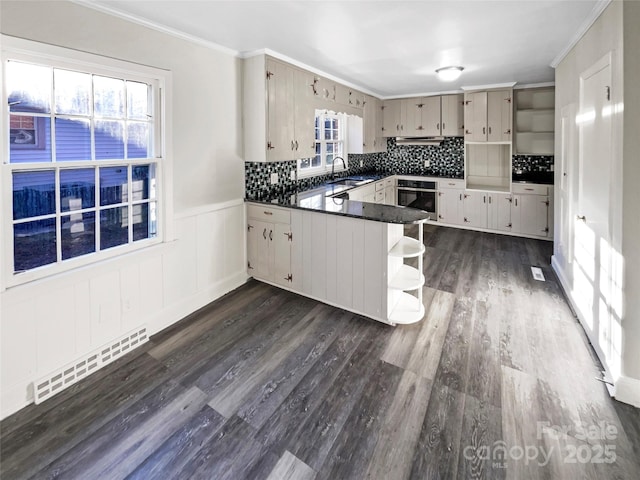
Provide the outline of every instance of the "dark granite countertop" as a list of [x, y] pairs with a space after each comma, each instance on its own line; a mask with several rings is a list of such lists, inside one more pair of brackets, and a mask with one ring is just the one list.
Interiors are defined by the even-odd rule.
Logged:
[[[248, 198], [244, 201], [332, 214], [387, 223], [404, 224], [422, 223], [430, 218], [430, 213], [413, 208], [349, 200], [341, 198], [333, 198], [332, 196], [356, 187], [331, 184], [324, 184], [307, 190], [295, 191], [275, 196], [255, 198]], [[371, 180], [378, 180], [385, 177], [379, 175]]]

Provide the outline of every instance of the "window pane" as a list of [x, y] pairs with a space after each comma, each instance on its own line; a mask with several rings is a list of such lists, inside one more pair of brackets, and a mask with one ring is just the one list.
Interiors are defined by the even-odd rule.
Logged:
[[59, 118], [55, 118], [56, 131], [55, 135], [56, 143], [56, 160], [61, 161], [86, 160], [91, 160], [91, 148], [90, 125], [89, 120], [79, 119], [75, 120]]
[[132, 198], [134, 201], [147, 199], [151, 198], [155, 198], [156, 194], [155, 187], [155, 165], [145, 165], [141, 166], [132, 166]]
[[124, 81], [118, 79], [99, 76], [93, 76], [94, 88], [94, 115], [100, 117], [109, 117], [124, 118]]
[[7, 85], [8, 102], [11, 112], [31, 112], [50, 113], [52, 77], [52, 69], [49, 67], [38, 66], [12, 61], [8, 61], [6, 75]]
[[13, 172], [13, 216], [14, 220], [27, 218], [55, 213], [55, 173], [52, 169], [43, 171], [23, 172]]
[[316, 155], [312, 160], [312, 167], [319, 167], [321, 164], [321, 159], [320, 155]]
[[95, 159], [124, 159], [124, 129], [123, 122], [113, 121], [97, 120], [95, 123]]
[[100, 211], [100, 247], [102, 250], [128, 243], [128, 207], [118, 207]]
[[321, 145], [320, 143], [316, 143], [316, 146], [315, 151], [316, 155], [319, 155], [321, 152]]
[[325, 134], [324, 136], [325, 140], [329, 140], [332, 139], [332, 133], [330, 129], [326, 129], [328, 130], [325, 130]]
[[137, 122], [129, 122], [127, 129], [127, 144], [128, 158], [147, 158], [149, 155], [148, 147], [149, 143], [149, 124]]
[[105, 167], [100, 169], [100, 205], [102, 206], [127, 202], [128, 196], [128, 172], [127, 167]]
[[56, 227], [55, 218], [49, 219], [27, 222], [14, 225], [14, 271], [18, 272], [53, 263], [57, 261], [56, 244]]
[[311, 165], [311, 159], [307, 159], [301, 159], [300, 168], [302, 169], [309, 168]]
[[55, 103], [56, 113], [62, 114], [89, 115], [90, 109], [91, 76], [88, 74], [58, 69], [54, 69], [54, 79]]
[[51, 145], [51, 125], [50, 118], [28, 116], [24, 115], [10, 115], [10, 163], [47, 162], [51, 162], [52, 158]]
[[126, 86], [127, 92], [128, 118], [131, 119], [147, 120], [150, 112], [149, 97], [149, 86], [143, 83], [127, 81]]
[[95, 173], [94, 169], [89, 168], [87, 169], [68, 169], [60, 171], [60, 183], [61, 211], [65, 212], [95, 207]]
[[91, 253], [95, 251], [95, 212], [86, 212], [84, 213], [74, 213], [62, 216], [61, 235], [62, 259], [64, 260]]
[[133, 240], [136, 241], [148, 238], [152, 238], [156, 236], [156, 226], [157, 222], [156, 213], [156, 205], [155, 201], [150, 203], [146, 203], [135, 205], [133, 207], [133, 214], [132, 218], [133, 230]]

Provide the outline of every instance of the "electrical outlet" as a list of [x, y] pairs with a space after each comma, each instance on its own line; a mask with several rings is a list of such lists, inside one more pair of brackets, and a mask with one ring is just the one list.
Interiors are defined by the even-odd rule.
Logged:
[[273, 186], [273, 184], [277, 184], [279, 180], [278, 178], [278, 174], [277, 172], [275, 173], [271, 173], [270, 180], [270, 182]]
[[424, 167], [429, 167], [430, 165], [430, 161], [428, 160], [424, 160]]
[[362, 161], [364, 160], [360, 160], [359, 162], [359, 166], [362, 167], [363, 167], [364, 162]]
[[295, 181], [296, 179], [296, 172], [295, 170], [291, 170], [290, 175], [290, 180]]

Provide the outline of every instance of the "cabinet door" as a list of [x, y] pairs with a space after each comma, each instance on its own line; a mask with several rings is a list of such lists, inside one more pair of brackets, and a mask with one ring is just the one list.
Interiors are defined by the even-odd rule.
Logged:
[[374, 146], [375, 146], [375, 152], [387, 152], [387, 140], [385, 137], [383, 130], [383, 114], [382, 101], [376, 98], [373, 99], [375, 106], [376, 113], [375, 118], [375, 125], [376, 130]]
[[375, 152], [376, 126], [376, 102], [374, 102], [374, 97], [365, 94], [363, 109], [363, 124], [364, 134], [363, 149], [364, 153], [371, 153]]
[[426, 136], [423, 119], [424, 99], [423, 97], [415, 97], [417, 98], [403, 99], [405, 103], [406, 119], [403, 126], [401, 135], [406, 136]]
[[250, 219], [248, 223], [247, 240], [248, 274], [257, 278], [268, 278], [269, 274], [269, 233], [272, 227], [269, 223], [263, 222], [256, 220]]
[[320, 98], [321, 100], [331, 102], [335, 101], [336, 97], [336, 87], [335, 82], [323, 77], [318, 77], [316, 84], [316, 96]]
[[267, 160], [272, 161], [294, 160], [294, 94], [294, 68], [268, 58], [267, 63], [267, 95], [268, 115], [267, 136], [268, 140], [267, 147]]
[[350, 89], [342, 84], [336, 83], [335, 86], [335, 102], [340, 105], [345, 106], [349, 106], [349, 97]]
[[430, 97], [423, 97], [422, 117], [423, 132], [422, 135], [431, 136], [437, 136], [441, 135], [441, 96], [432, 96]]
[[488, 193], [488, 228], [495, 230], [510, 232], [512, 230], [511, 209], [512, 198], [510, 194], [506, 193]]
[[388, 100], [383, 102], [383, 137], [393, 137], [398, 136], [400, 131], [402, 100], [398, 99], [396, 100]]
[[315, 99], [313, 87], [314, 77], [311, 73], [301, 70], [296, 69], [294, 73], [295, 91], [295, 117], [294, 121], [295, 137], [295, 159], [302, 158], [309, 158], [315, 156], [315, 108], [314, 103]]
[[512, 214], [513, 232], [543, 237], [546, 237], [548, 232], [548, 219], [549, 197], [541, 195], [514, 195], [513, 199]]
[[463, 190], [457, 189], [441, 189], [438, 193], [438, 220], [444, 223], [460, 225], [464, 223], [463, 218]]
[[384, 203], [388, 205], [395, 205], [397, 201], [396, 198], [395, 189], [393, 186], [389, 186], [384, 188], [385, 196]]
[[487, 140], [491, 142], [504, 141], [510, 141], [512, 136], [511, 131], [512, 107], [512, 90], [497, 90], [487, 92]]
[[487, 192], [464, 191], [463, 200], [463, 210], [464, 216], [463, 221], [465, 225], [476, 228], [487, 228], [488, 222], [488, 211], [487, 207], [488, 203], [487, 199], [488, 195]]
[[269, 234], [272, 268], [272, 279], [275, 283], [288, 286], [292, 285], [291, 264], [291, 255], [292, 235], [290, 225], [277, 223], [272, 225], [272, 229]]
[[441, 134], [444, 136], [464, 136], [464, 98], [462, 94], [457, 94], [455, 95], [443, 95], [441, 98]]
[[487, 92], [470, 92], [464, 94], [465, 102], [464, 111], [465, 137], [465, 141], [479, 142], [487, 140]]

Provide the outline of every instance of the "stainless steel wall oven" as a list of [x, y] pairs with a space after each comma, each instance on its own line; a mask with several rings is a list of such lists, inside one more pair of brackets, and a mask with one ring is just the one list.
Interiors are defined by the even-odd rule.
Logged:
[[436, 203], [437, 199], [437, 193], [436, 182], [431, 181], [397, 179], [397, 205], [415, 208], [426, 211], [432, 214], [431, 219], [436, 220], [437, 207]]

